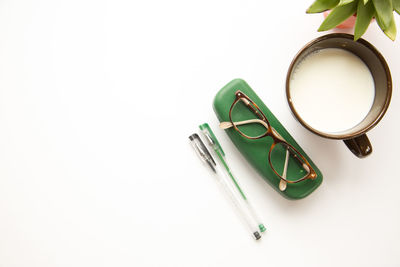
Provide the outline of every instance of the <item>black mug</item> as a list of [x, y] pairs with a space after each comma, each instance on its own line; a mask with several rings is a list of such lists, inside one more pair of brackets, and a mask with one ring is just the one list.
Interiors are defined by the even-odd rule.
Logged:
[[[296, 119], [306, 128], [319, 136], [332, 139], [343, 140], [347, 146], [357, 157], [362, 158], [368, 155], [372, 152], [372, 146], [366, 134], [372, 128], [377, 125], [384, 115], [388, 108], [391, 99], [392, 89], [392, 82], [389, 68], [385, 60], [375, 47], [368, 42], [362, 39], [354, 41], [354, 35], [339, 33], [335, 33], [319, 37], [306, 45], [300, 50], [291, 63], [287, 74], [286, 83], [286, 94], [288, 103], [291, 110]], [[329, 132], [325, 132], [316, 129], [311, 126], [303, 119], [301, 114], [297, 111], [292, 99], [291, 92], [290, 83], [292, 76], [298, 65], [303, 59], [312, 53], [326, 48], [336, 48], [343, 49], [359, 57], [369, 69], [373, 79], [375, 90], [375, 96], [373, 102], [372, 107], [364, 119], [359, 123], [353, 127], [347, 130], [333, 133]]]

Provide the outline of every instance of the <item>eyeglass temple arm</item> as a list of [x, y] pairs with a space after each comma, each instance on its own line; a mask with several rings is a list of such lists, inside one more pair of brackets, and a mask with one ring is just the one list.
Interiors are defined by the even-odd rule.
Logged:
[[[249, 119], [251, 120], [247, 120], [236, 122], [233, 123], [237, 126], [254, 123], [258, 123], [262, 124], [267, 130], [269, 128], [267, 123], [265, 121], [258, 119]], [[221, 122], [219, 126], [222, 129], [228, 129], [234, 126], [231, 122]], [[273, 132], [273, 133], [283, 141], [285, 141], [285, 140], [272, 126], [271, 128]]]
[[[249, 119], [251, 120], [247, 120], [236, 122], [233, 123], [237, 126], [248, 124], [255, 123], [260, 123], [268, 129], [268, 124], [263, 121], [259, 119]], [[234, 126], [231, 122], [227, 121], [223, 122], [221, 122], [219, 126], [222, 129], [226, 129], [230, 128]]]
[[279, 188], [281, 191], [285, 191], [287, 187], [287, 183], [284, 179], [287, 179], [286, 178], [287, 174], [287, 170], [289, 161], [289, 149], [286, 149], [286, 152], [284, 166], [282, 177], [285, 178], [283, 179], [281, 179], [279, 184]]

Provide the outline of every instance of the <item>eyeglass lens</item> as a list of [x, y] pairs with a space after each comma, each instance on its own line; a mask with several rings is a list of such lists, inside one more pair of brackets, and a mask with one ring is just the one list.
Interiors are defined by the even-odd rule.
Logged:
[[289, 155], [288, 163], [287, 167], [286, 180], [295, 182], [303, 178], [308, 175], [309, 171], [308, 167], [304, 163], [300, 155], [294, 150], [288, 146], [284, 143], [277, 143], [274, 147], [271, 152], [271, 167], [281, 176], [283, 176], [284, 170], [285, 161], [287, 153], [286, 154], [287, 149], [289, 151], [288, 155]]
[[[262, 119], [252, 110], [258, 110], [252, 103], [247, 101], [242, 97], [240, 100], [236, 102], [232, 109], [231, 116], [233, 122], [237, 122], [254, 119]], [[264, 135], [267, 131], [266, 127], [259, 123], [248, 123], [250, 124], [238, 125], [236, 126], [240, 132], [241, 132], [245, 135], [253, 138], [258, 137]]]

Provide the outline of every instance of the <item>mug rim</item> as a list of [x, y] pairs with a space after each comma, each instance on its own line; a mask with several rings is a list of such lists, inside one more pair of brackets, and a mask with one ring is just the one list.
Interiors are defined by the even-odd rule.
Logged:
[[[378, 124], [385, 114], [389, 106], [391, 100], [392, 94], [392, 82], [390, 70], [388, 66], [386, 61], [382, 55], [372, 44], [361, 38], [356, 41], [354, 41], [354, 35], [343, 33], [332, 33], [330, 34], [324, 35], [314, 39], [302, 47], [297, 53], [293, 59], [289, 67], [286, 78], [286, 97], [290, 108], [293, 114], [298, 121], [307, 129], [315, 134], [326, 138], [338, 140], [342, 140], [351, 139], [360, 136], [364, 134], [370, 130]], [[298, 61], [300, 57], [307, 49], [320, 42], [327, 39], [331, 39], [332, 38], [340, 38], [347, 39], [353, 42], [358, 42], [365, 46], [371, 51], [372, 51], [381, 63], [385, 71], [385, 74], [388, 82], [387, 85], [387, 93], [388, 97], [385, 98], [385, 102], [377, 117], [366, 127], [360, 130], [353, 132], [341, 134], [335, 134], [319, 131], [308, 124], [299, 114], [294, 106], [290, 93], [290, 80], [293, 69], [295, 65]]]

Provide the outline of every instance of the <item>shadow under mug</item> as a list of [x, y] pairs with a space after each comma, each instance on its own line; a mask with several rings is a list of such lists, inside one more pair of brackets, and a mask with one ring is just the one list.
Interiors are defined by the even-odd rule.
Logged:
[[[334, 33], [319, 37], [307, 44], [300, 50], [291, 63], [287, 74], [286, 83], [286, 94], [288, 103], [291, 110], [296, 119], [306, 128], [312, 132], [322, 137], [339, 140], [343, 140], [347, 146], [357, 157], [362, 158], [368, 156], [372, 151], [372, 147], [366, 133], [378, 123], [384, 115], [390, 103], [392, 91], [392, 82], [389, 68], [384, 58], [373, 45], [362, 39], [355, 41], [353, 40], [354, 36], [349, 34], [338, 33]], [[346, 50], [359, 57], [368, 67], [373, 77], [375, 89], [375, 97], [371, 108], [368, 114], [360, 123], [348, 130], [336, 133], [328, 133], [319, 131], [313, 128], [304, 121], [301, 116], [294, 107], [290, 92], [290, 79], [297, 66], [305, 57], [314, 52], [325, 48], [338, 48]]]

